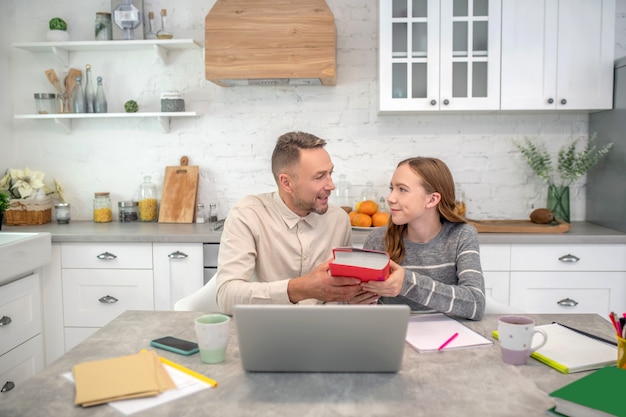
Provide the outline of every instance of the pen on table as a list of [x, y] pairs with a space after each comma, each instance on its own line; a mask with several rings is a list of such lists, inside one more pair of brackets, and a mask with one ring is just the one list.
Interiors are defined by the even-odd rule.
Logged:
[[438, 350], [442, 350], [443, 349], [458, 336], [458, 332], [456, 333], [455, 333], [441, 345], [438, 349]]
[[[160, 361], [164, 364], [166, 364], [180, 371], [207, 383], [213, 387], [217, 387], [218, 383], [214, 380], [192, 370], [172, 361], [162, 357], [158, 356]], [[144, 351], [146, 350], [141, 350]]]

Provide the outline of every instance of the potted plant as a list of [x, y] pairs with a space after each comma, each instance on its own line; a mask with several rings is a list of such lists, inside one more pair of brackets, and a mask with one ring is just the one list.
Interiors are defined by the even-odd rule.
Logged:
[[3, 222], [4, 212], [9, 208], [10, 204], [9, 202], [10, 200], [9, 194], [2, 191], [0, 191], [0, 231], [2, 228], [2, 224]]
[[543, 180], [548, 184], [548, 195], [547, 208], [553, 212], [556, 219], [569, 223], [570, 217], [569, 185], [581, 177], [605, 155], [609, 152], [614, 143], [609, 143], [597, 150], [595, 144], [596, 134], [594, 133], [588, 140], [584, 150], [577, 151], [577, 145], [580, 139], [575, 140], [567, 146], [561, 148], [558, 153], [556, 173], [553, 166], [551, 156], [543, 145], [536, 145], [526, 138], [524, 144], [516, 143], [517, 148], [525, 158], [532, 170]]
[[63, 19], [58, 17], [53, 17], [49, 22], [49, 30], [47, 34], [47, 39], [50, 41], [68, 41], [70, 37], [67, 31], [67, 23]]

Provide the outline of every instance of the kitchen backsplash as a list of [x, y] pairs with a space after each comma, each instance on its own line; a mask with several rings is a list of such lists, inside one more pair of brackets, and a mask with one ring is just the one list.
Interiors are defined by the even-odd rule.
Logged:
[[[171, 131], [165, 134], [158, 121], [150, 119], [73, 120], [69, 135], [51, 120], [14, 120], [12, 115], [32, 112], [34, 92], [54, 92], [43, 71], [53, 67], [62, 78], [68, 70], [53, 54], [30, 52], [11, 47], [12, 42], [45, 41], [48, 20], [58, 15], [68, 22], [71, 40], [92, 40], [95, 12], [110, 10], [110, 1], [83, 1], [6, 0], [0, 3], [0, 89], [0, 134], [2, 138], [0, 169], [29, 166], [59, 180], [72, 207], [72, 220], [91, 220], [93, 192], [109, 191], [114, 202], [131, 199], [146, 174], [161, 188], [166, 165], [177, 165], [181, 155], [188, 155], [191, 165], [200, 165], [199, 199], [206, 206], [215, 200], [223, 211], [246, 194], [275, 190], [270, 170], [270, 156], [277, 136], [289, 130], [304, 130], [325, 138], [335, 166], [335, 180], [345, 173], [356, 195], [372, 180], [380, 196], [387, 195], [389, 180], [397, 162], [407, 157], [419, 155], [440, 157], [448, 164], [465, 196], [468, 217], [479, 219], [526, 218], [533, 208], [545, 206], [547, 187], [533, 174], [513, 144], [525, 137], [544, 140], [554, 152], [573, 137], [588, 135], [588, 116], [583, 113], [506, 113], [378, 115], [377, 80], [377, 2], [370, 0], [327, 0], [336, 20], [338, 40], [337, 87], [219, 87], [204, 78], [203, 48], [170, 52], [168, 63], [163, 64], [152, 50], [127, 52], [104, 51], [72, 53], [69, 66], [84, 70], [86, 63], [92, 66], [94, 77], [103, 76], [110, 112], [121, 112], [124, 102], [134, 98], [142, 111], [160, 111], [160, 94], [165, 91], [182, 91], [187, 110], [196, 112], [198, 117], [171, 120]], [[204, 18], [214, 2], [181, 1], [143, 2], [145, 12], [167, 8], [175, 39], [187, 38], [204, 44]], [[616, 57], [626, 55], [626, 0], [617, 0]], [[583, 180], [574, 185], [571, 192], [572, 220], [585, 219], [585, 192]]]

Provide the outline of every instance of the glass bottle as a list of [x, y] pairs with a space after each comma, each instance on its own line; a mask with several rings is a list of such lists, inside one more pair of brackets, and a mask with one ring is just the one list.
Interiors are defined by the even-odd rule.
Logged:
[[161, 9], [161, 28], [157, 33], [157, 38], [160, 39], [171, 39], [173, 38], [173, 34], [169, 29], [167, 18], [167, 13], [166, 9]]
[[144, 176], [144, 182], [140, 185], [139, 194], [139, 220], [145, 222], [157, 221], [157, 192], [156, 185], [151, 182], [151, 176]]
[[387, 203], [387, 201], [385, 197], [380, 197], [378, 205], [378, 211], [382, 212], [386, 212], [389, 213], [389, 207]]
[[142, 18], [139, 9], [132, 4], [132, 0], [122, 0], [121, 4], [117, 6], [113, 12], [113, 20], [118, 27], [123, 30], [123, 40], [135, 40], [134, 29], [138, 27], [141, 23]]
[[97, 86], [94, 104], [94, 113], [107, 113], [107, 101], [102, 82], [102, 77], [98, 76], [97, 79]]
[[211, 223], [216, 223], [218, 220], [218, 214], [217, 203], [210, 203], [209, 208], [209, 212], [208, 221]]
[[86, 77], [84, 87], [85, 101], [86, 113], [94, 113], [95, 90], [93, 85], [92, 78], [91, 65], [87, 64], [86, 67]]
[[333, 192], [333, 196], [336, 204], [340, 206], [345, 210], [349, 209], [352, 210], [353, 204], [351, 193], [351, 184], [347, 181], [345, 173], [344, 174], [339, 175], [339, 181], [335, 184], [336, 188]]
[[111, 200], [109, 192], [97, 192], [94, 194], [93, 207], [93, 216], [94, 222], [99, 223], [104, 223], [112, 221], [112, 207]]
[[154, 13], [149, 11], [148, 15], [149, 27], [149, 31], [145, 34], [145, 38], [148, 39], [155, 39], [157, 38], [157, 34], [155, 30]]
[[196, 209], [196, 223], [205, 223], [205, 217], [204, 208], [204, 204], [200, 203], [198, 203]]
[[376, 202], [378, 201], [378, 195], [373, 185], [373, 182], [369, 181], [366, 183], [366, 187], [363, 191], [361, 197], [361, 201], [370, 200]]
[[96, 12], [95, 27], [95, 41], [105, 41], [112, 40], [112, 28], [111, 13], [105, 12]]
[[76, 77], [76, 85], [73, 90], [71, 99], [72, 103], [72, 107], [73, 113], [85, 113], [86, 109], [85, 98], [81, 83], [81, 77]]

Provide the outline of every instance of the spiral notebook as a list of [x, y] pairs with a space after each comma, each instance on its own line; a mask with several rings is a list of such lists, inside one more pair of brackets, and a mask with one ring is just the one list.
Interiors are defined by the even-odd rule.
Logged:
[[[548, 336], [547, 344], [531, 354], [533, 358], [565, 374], [597, 369], [606, 366], [615, 366], [617, 361], [617, 343], [569, 327], [556, 322], [551, 324], [535, 326], [535, 328], [544, 330]], [[497, 330], [492, 333], [497, 339]]]

